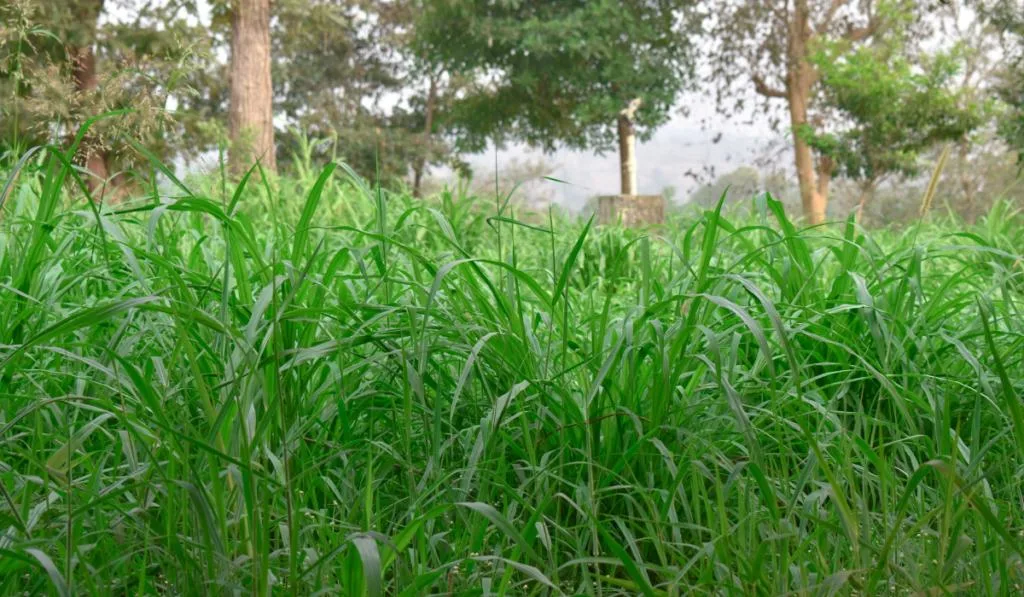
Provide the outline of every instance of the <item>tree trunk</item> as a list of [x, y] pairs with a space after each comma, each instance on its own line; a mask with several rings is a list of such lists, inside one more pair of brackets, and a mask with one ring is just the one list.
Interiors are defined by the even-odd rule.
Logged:
[[809, 19], [809, 8], [806, 0], [800, 0], [795, 3], [788, 39], [788, 59], [786, 82], [786, 97], [789, 108], [794, 146], [795, 162], [804, 216], [813, 225], [824, 223], [827, 204], [827, 198], [828, 182], [821, 186], [817, 184], [812, 150], [808, 143], [802, 138], [801, 131], [808, 123], [808, 110], [811, 93], [816, 75], [812, 65], [808, 61], [808, 43], [812, 34]]
[[855, 220], [859, 223], [863, 223], [863, 218], [864, 210], [872, 195], [873, 197], [875, 182], [872, 180], [866, 182], [862, 185]]
[[637, 171], [635, 152], [635, 124], [634, 119], [636, 110], [640, 107], [642, 101], [638, 98], [630, 102], [629, 106], [619, 113], [618, 126], [621, 188], [620, 194], [628, 196], [637, 194]]
[[819, 185], [816, 176], [812, 150], [806, 141], [802, 138], [800, 131], [806, 124], [806, 95], [798, 93], [790, 93], [790, 110], [796, 168], [803, 210], [804, 215], [812, 225], [824, 223], [827, 204], [827, 195], [821, 194], [828, 191], [828, 181], [823, 185]]
[[957, 169], [961, 190], [964, 196], [964, 209], [960, 210], [961, 215], [966, 212], [968, 214], [967, 221], [973, 224], [975, 217], [974, 203], [975, 203], [976, 180], [984, 180], [984, 172], [978, 178], [979, 172], [972, 172], [970, 165], [970, 147], [968, 139], [965, 137], [958, 142], [958, 160]]
[[[108, 165], [109, 153], [91, 134], [83, 142], [82, 149], [85, 160], [84, 165], [89, 174], [86, 179], [86, 185], [90, 193], [101, 192], [101, 196], [93, 198], [102, 201], [102, 193], [106, 186], [109, 176], [109, 169]], [[91, 47], [70, 48], [73, 76], [77, 91], [87, 94], [95, 92], [98, 87], [98, 77], [95, 53]]]
[[[90, 39], [85, 45], [67, 48], [72, 62], [72, 73], [76, 89], [81, 94], [92, 94], [98, 89], [99, 81], [95, 54]], [[90, 174], [85, 181], [90, 193], [105, 190], [109, 175], [109, 153], [92, 135], [84, 140], [82, 147], [85, 168]], [[103, 8], [103, 0], [81, 3], [77, 8], [76, 16], [95, 27]], [[95, 199], [102, 200], [102, 196]]]
[[425, 122], [424, 126], [421, 153], [416, 159], [414, 167], [413, 196], [417, 198], [421, 197], [421, 188], [422, 178], [425, 168], [430, 146], [436, 100], [437, 88], [437, 77], [432, 74], [430, 78], [428, 94], [426, 99], [425, 110]]
[[830, 185], [835, 166], [834, 160], [830, 157], [826, 155], [819, 156], [817, 167], [817, 174], [816, 191], [818, 196], [822, 198], [827, 202], [830, 190]]
[[621, 188], [620, 193], [624, 195], [635, 195], [637, 183], [635, 149], [635, 125], [625, 116], [620, 114], [618, 122], [620, 169]]
[[417, 159], [413, 166], [413, 182], [412, 195], [416, 198], [421, 198], [422, 177], [425, 169], [425, 160], [421, 158], [417, 158]]
[[236, 174], [244, 172], [258, 159], [266, 171], [276, 171], [273, 119], [273, 94], [271, 76], [270, 15], [270, 0], [234, 0], [232, 10], [229, 129], [231, 144], [229, 154], [230, 169]]

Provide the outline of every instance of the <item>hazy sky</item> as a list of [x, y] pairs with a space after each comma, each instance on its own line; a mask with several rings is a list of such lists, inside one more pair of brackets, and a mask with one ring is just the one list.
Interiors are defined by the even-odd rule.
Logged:
[[[780, 134], [772, 131], [766, 118], [757, 118], [751, 123], [749, 117], [724, 118], [715, 114], [710, 100], [695, 94], [682, 97], [680, 104], [689, 107], [689, 115], [678, 115], [657, 131], [653, 138], [637, 146], [638, 178], [638, 193], [643, 194], [659, 194], [667, 185], [677, 188], [677, 200], [681, 200], [699, 184], [687, 172], [706, 174], [705, 169], [712, 168], [719, 175], [753, 161]], [[498, 168], [514, 159], [540, 159], [555, 166], [552, 176], [571, 184], [544, 182], [556, 200], [570, 208], [579, 208], [590, 197], [601, 194], [616, 194], [619, 190], [620, 183], [618, 153], [613, 151], [600, 156], [590, 152], [561, 150], [548, 154], [522, 146], [511, 146], [497, 154]], [[471, 156], [467, 159], [478, 177], [491, 176], [496, 168], [493, 150], [485, 154]], [[701, 126], [702, 119], [711, 120], [706, 128]], [[779, 157], [789, 161], [788, 153]], [[720, 133], [722, 138], [713, 142]]]

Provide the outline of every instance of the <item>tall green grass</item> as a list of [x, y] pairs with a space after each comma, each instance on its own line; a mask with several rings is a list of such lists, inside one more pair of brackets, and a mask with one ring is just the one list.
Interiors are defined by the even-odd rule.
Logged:
[[927, 221], [907, 231], [865, 233], [852, 223], [800, 229], [769, 196], [756, 199], [755, 215], [734, 221], [716, 210], [677, 220], [649, 235], [556, 218], [521, 220], [506, 206], [445, 195], [425, 203], [368, 186], [342, 167], [327, 167], [316, 180], [244, 181], [235, 189], [166, 179], [137, 201], [100, 207], [85, 201], [68, 153], [37, 151], [8, 172], [0, 220], [0, 593], [115, 594], [573, 595], [792, 594], [1019, 594], [1024, 582], [1024, 283], [1022, 214], [1006, 203], [976, 226]]

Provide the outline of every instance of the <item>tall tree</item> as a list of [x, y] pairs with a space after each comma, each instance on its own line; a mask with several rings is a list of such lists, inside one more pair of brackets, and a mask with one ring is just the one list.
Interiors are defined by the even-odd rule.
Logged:
[[276, 155], [274, 139], [273, 106], [273, 92], [271, 76], [270, 0], [234, 0], [231, 9], [231, 45], [229, 131], [231, 142], [229, 158], [231, 169], [237, 173], [249, 168], [257, 160], [269, 171], [276, 171]]
[[391, 119], [392, 125], [405, 127], [416, 134], [409, 141], [410, 157], [412, 165], [411, 189], [414, 197], [422, 197], [424, 178], [430, 165], [446, 165], [464, 174], [468, 173], [469, 167], [460, 159], [447, 134], [447, 129], [452, 107], [467, 83], [464, 77], [444, 72], [422, 61], [417, 61], [423, 65], [423, 71], [428, 74], [422, 83], [426, 90], [411, 96], [407, 107], [396, 109]]
[[[899, 35], [848, 53], [834, 46], [822, 48], [813, 59], [822, 80], [822, 92], [828, 103], [838, 111], [840, 125], [831, 127], [807, 127], [799, 136], [820, 153], [835, 163], [838, 174], [859, 182], [861, 193], [857, 212], [859, 217], [880, 181], [891, 175], [910, 177], [919, 174], [920, 155], [937, 143], [960, 140], [982, 123], [982, 106], [969, 98], [956, 84], [955, 77], [964, 67], [964, 54], [958, 51], [942, 52], [911, 61], [904, 52], [905, 46]], [[845, 53], [840, 61], [833, 54], [838, 51]]]
[[[881, 30], [896, 25], [907, 27], [915, 24], [913, 0], [728, 0], [719, 7], [711, 32], [715, 48], [711, 59], [710, 82], [717, 87], [719, 106], [727, 109], [742, 108], [742, 93], [737, 95], [737, 86], [749, 87], [765, 101], [780, 100], [785, 101], [804, 216], [814, 225], [825, 221], [829, 186], [836, 165], [829, 155], [819, 155], [817, 161], [804, 131], [806, 127], [819, 125], [830, 116], [819, 93], [820, 71], [811, 58], [820, 43], [836, 43], [848, 51], [868, 41]], [[844, 52], [838, 52], [834, 57], [841, 59]]]
[[422, 183], [427, 161], [427, 153], [426, 148], [430, 146], [434, 129], [434, 121], [437, 103], [439, 76], [432, 71], [429, 77], [427, 93], [424, 104], [424, 125], [422, 134], [421, 143], [424, 147], [424, 151], [416, 157], [413, 166], [413, 177], [412, 190], [413, 196], [418, 198], [422, 196]]
[[[35, 89], [63, 87], [77, 100], [83, 98], [92, 99], [98, 94], [100, 83], [97, 55], [99, 19], [103, 11], [104, 0], [83, 0], [73, 3], [43, 2], [14, 2], [3, 8], [4, 30], [9, 28], [17, 34], [0, 42], [3, 47], [6, 60], [13, 67], [2, 73], [12, 83], [11, 96], [3, 98], [13, 104], [14, 114], [4, 114], [15, 121], [10, 132], [15, 139], [36, 143], [41, 141], [29, 127], [33, 126], [32, 118], [25, 119], [20, 110], [33, 100], [30, 93]], [[89, 174], [85, 179], [91, 191], [103, 185], [108, 177], [108, 152], [96, 134], [92, 134], [83, 142], [82, 161]], [[69, 108], [67, 102], [59, 102], [59, 109]], [[67, 116], [72, 116], [73, 110], [66, 110]], [[26, 78], [26, 70], [32, 73]]]
[[679, 24], [692, 29], [698, 16], [694, 4], [679, 0], [601, 0], [579, 1], [525, 0], [514, 2], [427, 0], [416, 28], [417, 39], [430, 61], [450, 72], [475, 73], [476, 85], [454, 105], [449, 123], [462, 150], [480, 150], [490, 141], [518, 140], [550, 151], [560, 145], [603, 152], [619, 146], [623, 193], [636, 193], [634, 153], [635, 139], [645, 140], [666, 120], [680, 92], [693, 78], [693, 48], [688, 35], [679, 35]]
[[0, 147], [21, 150], [28, 146], [51, 142], [68, 142], [85, 119], [128, 106], [132, 112], [93, 124], [77, 158], [88, 173], [84, 180], [95, 190], [108, 179], [118, 185], [125, 177], [119, 176], [137, 163], [136, 157], [122, 139], [127, 136], [142, 143], [160, 155], [169, 156], [195, 140], [195, 135], [185, 135], [179, 123], [172, 120], [166, 107], [171, 97], [179, 101], [193, 93], [192, 71], [207, 58], [204, 36], [197, 36], [198, 23], [190, 23], [181, 7], [190, 0], [170, 0], [160, 4], [121, 0], [114, 2], [99, 0], [17, 0], [0, 7], [0, 125], [5, 132], [0, 138]]
[[1018, 161], [1024, 165], [1024, 0], [996, 0], [984, 5], [984, 11], [999, 32], [1005, 53], [997, 87], [998, 94], [1005, 108], [999, 123], [999, 130], [1002, 137], [1018, 154]]
[[278, 113], [295, 127], [281, 137], [281, 160], [289, 160], [297, 153], [291, 148], [308, 147], [304, 160], [341, 159], [362, 175], [388, 185], [404, 184], [411, 176], [414, 191], [429, 165], [452, 162], [451, 148], [442, 135], [446, 111], [460, 80], [421, 60], [410, 42], [417, 0], [279, 0], [274, 4], [273, 43], [273, 77]]
[[[99, 85], [99, 76], [97, 70], [97, 60], [94, 48], [99, 18], [103, 11], [104, 0], [84, 0], [74, 4], [73, 15], [74, 21], [83, 25], [69, 37], [67, 50], [72, 67], [73, 77], [77, 91], [84, 94], [95, 93]], [[95, 191], [106, 184], [109, 174], [109, 151], [94, 143], [86, 143], [85, 148], [85, 167], [91, 175], [86, 179], [91, 191]]]

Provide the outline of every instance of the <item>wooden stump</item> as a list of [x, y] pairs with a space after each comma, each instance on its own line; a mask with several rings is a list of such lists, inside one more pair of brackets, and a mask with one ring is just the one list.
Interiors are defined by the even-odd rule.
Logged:
[[598, 225], [609, 225], [620, 224], [627, 227], [641, 227], [662, 224], [664, 220], [664, 198], [660, 195], [614, 195], [600, 197], [598, 207]]

